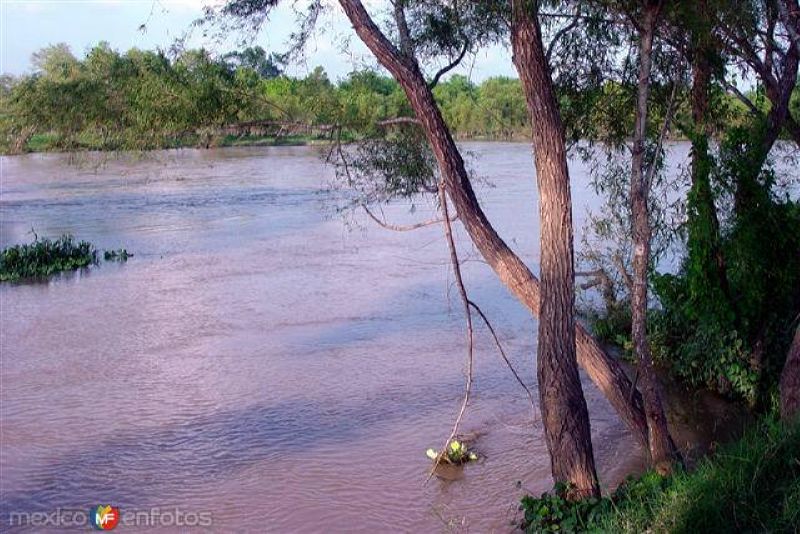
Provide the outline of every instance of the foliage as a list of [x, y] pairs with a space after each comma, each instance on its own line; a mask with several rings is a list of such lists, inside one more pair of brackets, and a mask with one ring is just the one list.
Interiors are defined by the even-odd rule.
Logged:
[[348, 190], [354, 193], [352, 202], [356, 205], [367, 204], [384, 203], [396, 198], [409, 198], [424, 193], [435, 193], [437, 189], [437, 167], [433, 154], [420, 129], [414, 124], [391, 128], [389, 132], [379, 132], [375, 135], [362, 140], [345, 149], [339, 148], [331, 160], [335, 164], [338, 182]]
[[630, 478], [609, 497], [575, 502], [566, 501], [563, 490], [537, 498], [525, 496], [522, 501], [527, 532], [654, 532], [677, 533], [708, 532], [794, 532], [800, 521], [800, 425], [783, 423], [768, 418], [751, 428], [741, 440], [721, 448], [713, 456], [702, 459], [694, 471], [678, 470], [667, 479], [650, 470], [639, 478]]
[[[800, 311], [800, 233], [800, 203], [774, 194], [776, 174], [769, 166], [762, 167], [763, 155], [758, 154], [758, 130], [733, 128], [721, 146], [718, 158], [706, 157], [701, 160], [717, 184], [716, 192], [701, 184], [689, 192], [688, 254], [678, 274], [654, 276], [654, 287], [663, 307], [654, 324], [652, 343], [660, 347], [657, 352], [678, 376], [694, 384], [704, 384], [716, 390], [743, 398], [752, 404], [767, 399], [780, 373], [791, 336], [791, 323]], [[704, 212], [717, 198], [730, 207], [721, 229], [715, 227], [715, 215]], [[696, 202], [698, 195], [712, 195], [710, 202]]]
[[533, 533], [559, 532], [568, 534], [588, 531], [598, 520], [601, 515], [608, 513], [611, 501], [594, 497], [575, 501], [567, 498], [569, 487], [563, 483], [558, 483], [552, 493], [543, 493], [540, 497], [524, 496], [521, 501], [521, 507], [524, 512], [524, 527], [526, 532]]
[[591, 308], [587, 312], [587, 318], [594, 337], [603, 342], [617, 345], [627, 351], [632, 348], [632, 342], [630, 337], [632, 321], [630, 306], [628, 301], [624, 301], [606, 309], [601, 312]]
[[660, 482], [656, 475], [650, 474], [638, 482], [629, 482], [616, 494], [613, 512], [597, 523], [600, 530], [618, 532], [642, 532], [648, 530], [659, 532], [794, 532], [800, 521], [800, 465], [797, 458], [800, 447], [800, 426], [783, 424], [768, 419], [750, 430], [741, 440], [723, 448], [710, 458], [703, 459], [693, 472], [678, 471], [672, 478]]
[[38, 235], [32, 243], [13, 246], [2, 250], [0, 254], [0, 281], [13, 281], [24, 278], [47, 276], [57, 272], [77, 269], [95, 263], [97, 259], [97, 252], [91, 244], [85, 241], [76, 242], [71, 235], [64, 235], [54, 240], [44, 238], [39, 240]]
[[[375, 136], [379, 121], [412, 115], [405, 94], [393, 79], [370, 69], [355, 71], [334, 84], [320, 66], [301, 79], [282, 75], [285, 58], [255, 46], [215, 57], [205, 50], [146, 51], [134, 49], [121, 53], [100, 42], [82, 59], [76, 58], [65, 44], [55, 45], [35, 53], [35, 74], [18, 78], [4, 77], [0, 94], [0, 150], [10, 152], [26, 150], [127, 149], [149, 149], [191, 145], [216, 146], [224, 143], [225, 127], [259, 121], [312, 125], [339, 125], [346, 139]], [[454, 135], [463, 138], [510, 139], [529, 137], [530, 127], [520, 80], [494, 76], [477, 85], [463, 75], [454, 75], [434, 86], [434, 94]], [[596, 87], [579, 83], [565, 74], [557, 87], [568, 132], [573, 141], [583, 137], [619, 140], [633, 119], [630, 80], [608, 81]], [[237, 139], [266, 136], [243, 127], [236, 135]], [[418, 27], [420, 44], [434, 38]], [[747, 110], [733, 102], [739, 116], [746, 116]]]
[[[96, 264], [98, 260], [98, 251], [91, 243], [84, 241], [76, 241], [73, 236], [66, 234], [56, 239], [40, 238], [36, 234], [32, 243], [11, 246], [0, 251], [0, 281], [15, 281], [31, 278], [46, 277], [59, 272], [74, 270]], [[106, 261], [125, 262], [134, 255], [123, 248], [113, 250], [105, 250], [102, 257]]]

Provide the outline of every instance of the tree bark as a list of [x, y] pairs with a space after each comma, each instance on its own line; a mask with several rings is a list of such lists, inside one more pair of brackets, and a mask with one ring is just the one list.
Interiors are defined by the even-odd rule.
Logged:
[[574, 309], [574, 267], [572, 206], [563, 127], [544, 49], [538, 17], [520, 3], [514, 7], [512, 27], [513, 61], [520, 76], [532, 125], [532, 137], [540, 202], [541, 235], [540, 308], [538, 335], [537, 370], [541, 412], [554, 481], [569, 483], [569, 497], [580, 498], [600, 495], [594, 461], [588, 412], [577, 368]]
[[675, 453], [668, 429], [661, 398], [660, 384], [655, 374], [647, 334], [647, 279], [650, 257], [651, 230], [648, 205], [649, 185], [644, 168], [644, 156], [653, 41], [661, 1], [646, 0], [643, 25], [640, 35], [640, 57], [635, 125], [632, 153], [631, 200], [633, 232], [633, 289], [631, 298], [633, 347], [640, 366], [641, 386], [647, 423], [649, 449], [653, 465], [662, 475], [670, 472]]
[[780, 382], [781, 416], [783, 420], [789, 421], [796, 417], [800, 414], [800, 326], [798, 326], [795, 333], [781, 376]]
[[[339, 0], [341, 5], [359, 37], [402, 87], [426, 135], [437, 160], [448, 193], [464, 226], [476, 247], [499, 278], [518, 299], [538, 318], [540, 306], [539, 282], [518, 256], [514, 254], [493, 228], [482, 210], [473, 191], [463, 160], [418, 66], [412, 58], [406, 58], [388, 41], [375, 24], [359, 0]], [[636, 391], [619, 363], [608, 356], [584, 328], [576, 324], [577, 355], [579, 363], [606, 397], [628, 427], [637, 441], [646, 446], [647, 442], [646, 424], [640, 395]]]

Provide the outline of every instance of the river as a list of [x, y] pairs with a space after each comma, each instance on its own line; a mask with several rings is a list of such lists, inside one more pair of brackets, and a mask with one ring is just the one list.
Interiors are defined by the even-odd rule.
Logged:
[[[29, 241], [33, 234], [52, 237], [67, 232], [105, 249], [124, 247], [135, 255], [125, 264], [108, 263], [38, 283], [0, 285], [0, 424], [0, 518], [5, 529], [11, 514], [112, 504], [124, 512], [157, 509], [211, 516], [214, 530], [251, 532], [509, 531], [518, 519], [517, 501], [524, 492], [540, 493], [552, 487], [542, 430], [524, 393], [498, 356], [486, 329], [478, 326], [474, 394], [461, 430], [479, 435], [474, 444], [483, 460], [466, 467], [458, 480], [426, 479], [430, 464], [424, 449], [440, 446], [451, 428], [463, 393], [465, 362], [464, 320], [440, 226], [397, 234], [377, 226], [360, 213], [343, 216], [336, 211], [338, 193], [327, 187], [332, 174], [314, 146], [165, 151], [142, 157], [119, 155], [93, 165], [95, 159], [53, 154], [3, 158], [0, 191], [0, 245]], [[536, 272], [538, 268], [538, 208], [530, 149], [526, 144], [469, 143], [481, 202], [501, 235]], [[536, 323], [497, 280], [460, 231], [457, 235], [468, 291], [493, 320], [511, 360], [529, 385], [535, 382]], [[610, 488], [643, 464], [644, 455], [601, 395], [583, 376], [601, 484]], [[584, 165], [571, 162], [577, 241], [589, 208], [598, 206]], [[390, 221], [402, 223], [430, 217], [433, 207], [424, 199], [414, 207], [395, 205], [385, 211]]]

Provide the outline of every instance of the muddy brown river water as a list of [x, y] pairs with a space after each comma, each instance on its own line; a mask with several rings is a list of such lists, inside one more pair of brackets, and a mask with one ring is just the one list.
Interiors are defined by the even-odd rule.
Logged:
[[[322, 164], [316, 147], [164, 151], [145, 158], [118, 157], [96, 166], [91, 158], [70, 163], [67, 155], [33, 155], [3, 158], [0, 188], [0, 246], [31, 240], [30, 229], [45, 237], [68, 232], [103, 249], [124, 247], [136, 255], [125, 264], [105, 264], [39, 284], [0, 284], [0, 520], [5, 531], [14, 513], [78, 509], [109, 503], [125, 511], [173, 510], [212, 518], [211, 530], [223, 532], [367, 532], [510, 531], [520, 495], [550, 489], [549, 464], [539, 422], [533, 420], [526, 397], [497, 355], [486, 330], [478, 329], [474, 396], [461, 429], [479, 434], [474, 446], [485, 458], [451, 481], [427, 480], [426, 447], [438, 447], [449, 432], [462, 395], [465, 368], [463, 319], [440, 227], [396, 234], [375, 226], [359, 213], [344, 220], [335, 210], [337, 194], [327, 189], [331, 171]], [[522, 144], [470, 143], [482, 203], [499, 232], [534, 270], [538, 270], [538, 207], [529, 146]], [[527, 383], [534, 385], [536, 323], [505, 290], [459, 232], [465, 279], [472, 296], [494, 321], [511, 359]], [[601, 482], [610, 487], [641, 466], [644, 454], [596, 389], [584, 379]], [[572, 162], [573, 197], [578, 229], [597, 200], [589, 189], [586, 168]], [[412, 214], [406, 205], [391, 206], [385, 213], [395, 223], [427, 218], [433, 211], [423, 200]], [[685, 158], [686, 147], [678, 146], [676, 158]]]

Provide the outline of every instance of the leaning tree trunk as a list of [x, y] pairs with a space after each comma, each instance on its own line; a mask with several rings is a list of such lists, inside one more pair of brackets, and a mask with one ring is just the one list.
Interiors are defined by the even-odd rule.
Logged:
[[781, 416], [783, 420], [789, 421], [800, 414], [800, 326], [798, 326], [795, 332], [794, 338], [788, 353], [781, 376], [780, 383]]
[[573, 227], [570, 187], [563, 127], [544, 50], [538, 18], [521, 4], [516, 4], [513, 15], [512, 32], [513, 61], [520, 76], [531, 121], [537, 184], [539, 192], [541, 229], [540, 310], [538, 336], [537, 368], [541, 412], [554, 481], [570, 484], [570, 498], [580, 498], [600, 495], [594, 461], [588, 412], [577, 367], [575, 336]]
[[649, 187], [648, 178], [644, 172], [644, 155], [653, 41], [659, 8], [659, 2], [646, 1], [640, 47], [640, 61], [638, 83], [638, 92], [632, 155], [631, 200], [633, 231], [633, 284], [631, 300], [632, 320], [632, 334], [634, 350], [639, 362], [641, 386], [648, 429], [649, 450], [654, 467], [663, 474], [670, 472], [675, 453], [669, 433], [661, 399], [660, 385], [654, 371], [651, 353], [647, 337], [647, 279], [650, 256], [651, 230], [648, 205]]
[[[339, 0], [359, 37], [402, 87], [425, 133], [436, 158], [448, 193], [464, 226], [478, 250], [503, 283], [535, 316], [539, 315], [540, 304], [539, 283], [527, 267], [499, 236], [488, 221], [477, 200], [465, 168], [464, 162], [429, 88], [415, 60], [403, 56], [379, 30], [359, 0]], [[647, 444], [646, 424], [640, 396], [617, 361], [609, 357], [584, 328], [577, 324], [576, 333], [578, 362], [609, 401], [631, 431], [634, 438], [643, 445]]]

